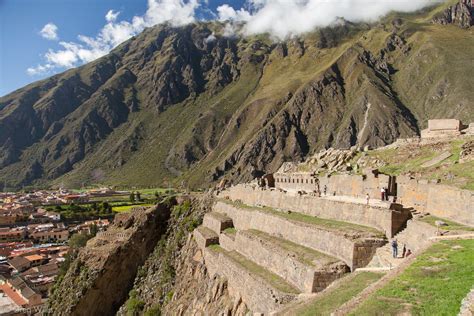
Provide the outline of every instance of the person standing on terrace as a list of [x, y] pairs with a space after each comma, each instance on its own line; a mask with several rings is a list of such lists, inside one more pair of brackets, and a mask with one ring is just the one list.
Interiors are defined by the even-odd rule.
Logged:
[[391, 247], [392, 245], [392, 252], [393, 258], [397, 258], [398, 256], [398, 243], [396, 239], [395, 238], [392, 242]]

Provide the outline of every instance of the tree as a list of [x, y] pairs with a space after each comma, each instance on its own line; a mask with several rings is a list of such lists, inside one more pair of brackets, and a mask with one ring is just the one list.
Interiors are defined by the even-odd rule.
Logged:
[[109, 203], [107, 202], [103, 202], [101, 205], [101, 211], [105, 213], [109, 212], [110, 210], [111, 212], [111, 207]]
[[139, 191], [137, 191], [136, 194], [136, 199], [137, 201], [141, 201], [141, 196]]
[[135, 193], [133, 192], [131, 192], [130, 197], [130, 202], [134, 202], [135, 200]]
[[155, 191], [154, 196], [155, 194], [156, 203], [159, 203], [162, 199], [163, 198], [161, 194], [157, 191]]
[[87, 242], [92, 236], [84, 234], [76, 233], [77, 234], [73, 234], [69, 239], [68, 243], [70, 247], [74, 250], [76, 250], [85, 246]]
[[90, 228], [90, 235], [91, 237], [95, 237], [98, 231], [98, 228], [96, 224], [91, 224], [89, 230]]

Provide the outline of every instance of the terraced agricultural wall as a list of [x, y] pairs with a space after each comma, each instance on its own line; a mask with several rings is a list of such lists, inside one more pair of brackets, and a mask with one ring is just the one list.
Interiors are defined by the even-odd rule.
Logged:
[[202, 249], [206, 266], [209, 272], [210, 276], [219, 275], [227, 279], [229, 288], [229, 294], [233, 297], [240, 297], [253, 312], [260, 313], [267, 313], [271, 311], [278, 310], [283, 305], [293, 300], [296, 296], [290, 294], [281, 292], [273, 288], [262, 282], [248, 271], [222, 253], [220, 253], [208, 248]]
[[317, 250], [342, 260], [352, 269], [365, 266], [371, 259], [376, 249], [385, 243], [382, 239], [377, 239], [351, 238], [343, 232], [338, 232], [327, 230], [302, 223], [297, 223], [277, 215], [268, 214], [257, 210], [251, 210], [234, 206], [223, 202], [218, 201], [214, 207], [215, 211], [221, 212], [232, 218], [234, 226], [237, 230], [247, 230], [254, 229], [259, 230], [268, 234], [280, 237], [301, 245]]
[[251, 260], [266, 267], [271, 271], [280, 275], [285, 275], [287, 281], [295, 286], [304, 292], [315, 292], [323, 290], [336, 279], [342, 276], [348, 271], [348, 267], [340, 261], [335, 262], [331, 264], [330, 263], [320, 264], [316, 269], [314, 265], [297, 259], [295, 261], [295, 256], [272, 243], [260, 238], [253, 234], [246, 231], [238, 231], [236, 238], [236, 250], [244, 255]]
[[219, 196], [233, 200], [240, 200], [245, 204], [255, 206], [264, 205], [281, 210], [297, 212], [317, 217], [354, 223], [375, 228], [384, 232], [390, 238], [403, 228], [409, 215], [409, 211], [403, 211], [401, 205], [393, 204], [389, 204], [385, 207], [371, 206], [366, 205], [333, 200], [329, 198], [320, 198], [316, 196], [308, 195], [300, 195], [296, 193], [285, 192], [275, 189], [264, 189], [247, 185], [238, 185], [232, 187], [227, 190], [222, 192]]

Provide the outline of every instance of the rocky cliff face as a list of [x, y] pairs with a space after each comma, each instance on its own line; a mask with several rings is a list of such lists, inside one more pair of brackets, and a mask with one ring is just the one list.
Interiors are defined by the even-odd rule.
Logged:
[[449, 24], [453, 24], [458, 26], [462, 28], [468, 28], [474, 25], [474, 1], [470, 0], [460, 0], [458, 3], [448, 8], [441, 14], [437, 16], [433, 19], [433, 22], [445, 25]]
[[[35, 184], [77, 186], [99, 182], [118, 185], [160, 185], [167, 179], [197, 187], [224, 178], [236, 181], [249, 179], [258, 174], [275, 171], [283, 161], [300, 160], [324, 147], [379, 146], [391, 143], [399, 137], [414, 136], [425, 125], [428, 118], [454, 117], [468, 121], [474, 120], [471, 102], [474, 82], [470, 60], [474, 49], [469, 30], [455, 30], [431, 23], [430, 11], [412, 16], [394, 16], [370, 25], [342, 22], [336, 26], [316, 31], [301, 37], [277, 43], [265, 36], [244, 37], [225, 37], [220, 23], [199, 23], [176, 28], [165, 25], [150, 28], [116, 48], [110, 54], [91, 63], [32, 84], [0, 98], [0, 177], [2, 186], [13, 187]], [[469, 13], [472, 21], [472, 2], [464, 0], [450, 9], [449, 21], [466, 25]]]
[[166, 233], [162, 236], [160, 241], [139, 271], [135, 280], [133, 288], [129, 294], [128, 299], [118, 311], [118, 315], [159, 314], [171, 315], [198, 314], [203, 311], [213, 315], [231, 312], [238, 315], [244, 315], [247, 311], [245, 304], [240, 300], [233, 300], [227, 289], [227, 281], [218, 277], [210, 278], [204, 263], [202, 254], [190, 234], [192, 230], [202, 223], [203, 216], [210, 208], [213, 200], [211, 196], [207, 194], [193, 199], [185, 198], [179, 204], [173, 208]]
[[148, 209], [140, 209], [128, 214], [117, 215], [112, 226], [105, 233], [100, 233], [94, 238], [89, 240], [85, 248], [80, 251], [77, 257], [71, 264], [67, 272], [55, 285], [47, 305], [48, 311], [51, 315], [111, 315], [115, 313], [126, 299], [138, 269], [145, 261], [166, 229], [171, 205], [164, 203]]

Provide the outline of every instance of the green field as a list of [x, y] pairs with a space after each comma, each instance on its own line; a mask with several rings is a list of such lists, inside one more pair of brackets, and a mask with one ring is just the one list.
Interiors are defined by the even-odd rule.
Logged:
[[404, 271], [401, 275], [373, 294], [354, 311], [350, 315], [452, 315], [458, 315], [462, 299], [467, 295], [474, 283], [474, 240], [457, 240], [455, 241], [442, 241], [431, 246], [428, 250], [418, 257], [414, 263]]
[[146, 203], [144, 204], [134, 204], [118, 206], [113, 206], [113, 211], [116, 212], [120, 213], [123, 212], [127, 212], [136, 207], [149, 207], [155, 205], [153, 204]]

